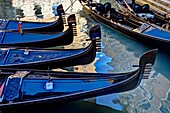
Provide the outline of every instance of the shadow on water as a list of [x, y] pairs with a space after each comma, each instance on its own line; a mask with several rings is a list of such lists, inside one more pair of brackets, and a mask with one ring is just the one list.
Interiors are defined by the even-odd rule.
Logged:
[[2, 111], [2, 113], [15, 113], [19, 112], [26, 113], [89, 113], [87, 112], [92, 113], [125, 113], [121, 111], [113, 110], [113, 109], [101, 106], [96, 106], [96, 104], [90, 102], [84, 101], [74, 101], [76, 102], [64, 103], [52, 105], [42, 106], [37, 106], [29, 108], [30, 107], [22, 108], [22, 107], [19, 109], [10, 109], [6, 111]]

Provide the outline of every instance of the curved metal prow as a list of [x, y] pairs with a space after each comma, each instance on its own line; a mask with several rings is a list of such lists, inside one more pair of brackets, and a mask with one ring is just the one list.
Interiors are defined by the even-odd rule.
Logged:
[[147, 66], [145, 65], [149, 63], [153, 65], [154, 65], [155, 60], [156, 58], [156, 54], [158, 50], [159, 49], [152, 49], [154, 50], [150, 50], [144, 53], [140, 59], [139, 63], [139, 67], [144, 67]]
[[76, 22], [76, 18], [75, 14], [70, 15], [67, 19], [68, 25], [73, 27], [73, 35], [76, 36], [77, 36], [77, 31], [76, 24], [77, 26]]
[[59, 6], [58, 4], [57, 11], [58, 15], [61, 16], [62, 14], [65, 15], [65, 10], [64, 12], [63, 5], [61, 3]]
[[95, 40], [99, 38], [101, 39], [101, 30], [100, 25], [96, 25], [91, 28], [89, 33], [91, 40]]
[[66, 24], [65, 13], [64, 8], [63, 10], [63, 5], [61, 3], [57, 8], [57, 12], [60, 18], [61, 17], [62, 17], [63, 23]]
[[[151, 71], [151, 67], [153, 66], [155, 62], [156, 56], [158, 49], [154, 49], [149, 51], [148, 51], [144, 53], [140, 59], [139, 64], [139, 69], [140, 67], [142, 71], [141, 74], [145, 74], [149, 75]], [[144, 78], [148, 78], [148, 76], [144, 76]], [[151, 64], [152, 65], [147, 65], [147, 64]]]
[[76, 18], [75, 14], [70, 15], [67, 19], [68, 23], [69, 24], [76, 24]]
[[101, 50], [101, 42], [100, 44], [101, 40], [101, 29], [100, 25], [97, 25], [93, 26], [90, 30], [89, 35], [91, 40], [94, 41], [95, 41], [96, 45], [96, 49], [98, 49], [95, 51], [100, 52]]

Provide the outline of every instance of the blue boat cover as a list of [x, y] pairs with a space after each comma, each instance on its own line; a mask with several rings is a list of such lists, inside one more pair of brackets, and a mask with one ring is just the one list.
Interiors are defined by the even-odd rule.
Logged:
[[[71, 79], [72, 80], [65, 80], [59, 79], [61, 80], [52, 80], [52, 81], [54, 84], [54, 89], [49, 91], [52, 92], [56, 92], [56, 95], [60, 96], [61, 95], [69, 94], [79, 92], [87, 91], [96, 89], [109, 86], [110, 85], [112, 84], [108, 82], [110, 81], [108, 81], [103, 79], [93, 80], [91, 81]], [[22, 86], [21, 91], [24, 92], [24, 96], [28, 96], [30, 97], [28, 98], [32, 98], [29, 96], [40, 95], [38, 96], [41, 97], [40, 94], [42, 93], [46, 93], [50, 92], [43, 87], [48, 80], [42, 80], [44, 79], [39, 80], [33, 79], [27, 79], [23, 81], [23, 85]], [[22, 97], [24, 98], [26, 97]], [[44, 95], [43, 96], [44, 98]]]
[[29, 63], [42, 61], [55, 60], [59, 59], [66, 58], [77, 55], [77, 54], [81, 54], [84, 50], [85, 49], [79, 49], [72, 51], [66, 50], [62, 51], [64, 50], [59, 51], [61, 50], [55, 51], [29, 51], [29, 53], [27, 54], [25, 54], [25, 50], [11, 49], [7, 50], [0, 50], [0, 65], [11, 64], [16, 64]]
[[5, 34], [5, 32], [0, 32], [0, 44], [2, 44], [3, 38]]
[[160, 39], [170, 40], [170, 32], [165, 31], [157, 29], [158, 28], [156, 28], [149, 31], [143, 33], [145, 34], [156, 37]]
[[[22, 29], [35, 28], [37, 28], [50, 25], [55, 23], [53, 22], [22, 22]], [[14, 29], [18, 29], [18, 21], [10, 20], [7, 26], [6, 25], [6, 30]]]
[[10, 21], [6, 20], [0, 20], [0, 30], [5, 30], [7, 25], [8, 25], [8, 22]]
[[9, 44], [20, 43], [24, 43], [33, 42], [47, 40], [62, 36], [64, 33], [65, 32], [61, 32], [56, 34], [43, 34], [29, 33], [25, 33], [21, 34], [17, 32], [9, 32], [3, 33], [5, 32], [0, 32], [0, 41], [1, 41], [0, 43], [3, 44]]

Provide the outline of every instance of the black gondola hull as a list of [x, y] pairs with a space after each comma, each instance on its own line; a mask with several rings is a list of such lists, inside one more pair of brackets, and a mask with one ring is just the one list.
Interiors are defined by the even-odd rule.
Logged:
[[59, 59], [55, 59], [44, 61], [39, 62], [37, 61], [29, 63], [22, 63], [11, 65], [13, 64], [1, 65], [0, 64], [0, 68], [13, 68], [30, 69], [48, 69], [59, 68], [71, 66], [82, 65], [88, 64], [94, 61], [96, 54], [96, 47], [94, 46], [92, 46], [89, 48], [84, 52], [81, 52], [83, 53], [76, 55], [75, 53], [75, 56], [67, 56], [64, 58]]
[[57, 46], [69, 45], [70, 44], [73, 42], [73, 39], [76, 34], [73, 32], [76, 32], [76, 18], [74, 13], [67, 18], [68, 23], [68, 27], [65, 31], [61, 32], [52, 33], [31, 33], [27, 33], [9, 32], [1, 32], [0, 39], [0, 46], [3, 47], [36, 47], [41, 48]]
[[[11, 78], [13, 75], [7, 79], [7, 87], [10, 83], [9, 84], [9, 80], [15, 79], [13, 80], [19, 79], [23, 82], [19, 91], [20, 92], [24, 91], [26, 93], [20, 93], [20, 97], [14, 95], [14, 97], [18, 98], [18, 99], [10, 103], [6, 103], [4, 100], [4, 103], [0, 103], [0, 109], [3, 110], [7, 110], [13, 108], [15, 109], [21, 107], [23, 108], [28, 107], [35, 107], [35, 105], [43, 105], [58, 104], [64, 102], [76, 101], [77, 100], [98, 96], [115, 93], [118, 93], [127, 91], [132, 90], [139, 86], [141, 81], [144, 76], [143, 75], [145, 71], [144, 71], [146, 64], [151, 63], [149, 64], [154, 65], [157, 50], [152, 50], [150, 51], [145, 53], [140, 59], [139, 64], [139, 68], [133, 71], [124, 73], [92, 73], [70, 72], [54, 72], [46, 70], [45, 71], [39, 70], [27, 70], [28, 71], [26, 74], [26, 70], [18, 70], [20, 72], [15, 74], [17, 75], [23, 71], [25, 78], [19, 78]], [[53, 97], [41, 98], [44, 94], [43, 95], [39, 95], [39, 93], [47, 93], [51, 91], [49, 90], [45, 91], [43, 86], [42, 85], [47, 82], [48, 79], [42, 78], [26, 78], [30, 73], [30, 75], [47, 76], [54, 77], [52, 80], [54, 84], [56, 84], [50, 94]], [[55, 92], [60, 94], [54, 96]], [[4, 93], [5, 94], [9, 90], [5, 90]], [[8, 99], [5, 95], [4, 99]], [[34, 90], [30, 89], [32, 86]], [[21, 82], [17, 82], [18, 85]], [[37, 87], [34, 86], [37, 85]], [[88, 86], [90, 85], [91, 87]], [[14, 92], [17, 93], [19, 92]]]
[[2, 50], [0, 52], [0, 59], [1, 59], [0, 63], [0, 67], [3, 68], [14, 68], [33, 69], [46, 69], [59, 68], [78, 65], [83, 65], [88, 64], [94, 61], [96, 54], [97, 51], [100, 50], [100, 45], [99, 43], [97, 47], [96, 45], [97, 41], [100, 41], [101, 35], [100, 27], [98, 24], [90, 29], [90, 37], [91, 43], [86, 47], [78, 49], [56, 49], [48, 50], [33, 48], [35, 49], [26, 49], [16, 48], [12, 49], [2, 48]]
[[22, 26], [22, 31], [25, 32], [39, 32], [43, 33], [50, 32], [48, 33], [55, 32], [62, 32], [64, 30], [64, 26], [63, 23], [64, 25], [63, 19], [66, 19], [64, 18], [63, 18], [65, 13], [63, 9], [63, 8], [62, 4], [58, 6], [56, 10], [57, 10], [58, 15], [59, 15], [57, 20], [53, 22], [33, 22], [25, 21], [9, 20], [1, 20], [0, 23], [0, 29], [2, 30], [9, 31], [18, 32], [18, 28], [19, 30], [18, 25], [20, 21]]
[[[134, 78], [133, 78], [128, 81], [121, 84], [115, 85], [114, 84], [109, 86], [105, 88], [99, 89], [95, 89], [91, 91], [77, 93], [66, 96], [63, 96], [59, 98], [55, 97], [50, 99], [51, 98], [44, 100], [36, 101], [22, 102], [24, 103], [20, 102], [22, 103], [13, 104], [5, 106], [0, 106], [0, 108], [2, 111], [5, 110], [9, 111], [9, 109], [12, 110], [20, 108], [27, 108], [27, 107], [31, 108], [41, 106], [50, 106], [65, 103], [71, 102], [83, 99], [85, 99], [93, 97], [100, 96], [104, 95], [117, 93], [129, 91], [134, 89], [139, 86], [140, 83], [142, 79], [143, 75], [140, 75], [140, 70], [138, 70], [131, 73], [132, 77], [134, 73]], [[107, 74], [106, 75], [107, 77]]]
[[[28, 42], [24, 42], [18, 43], [20, 42], [16, 43], [14, 41], [14, 43], [10, 41], [10, 42], [5, 43], [1, 43], [0, 46], [3, 47], [34, 47], [43, 48], [57, 46], [69, 45], [70, 44], [73, 42], [73, 37], [74, 39], [73, 33], [72, 26], [71, 28], [67, 28], [69, 29], [64, 33], [58, 37], [59, 36], [57, 36], [53, 38], [46, 39], [37, 41], [29, 41], [28, 39]], [[21, 39], [19, 40], [22, 40], [22, 36]], [[9, 37], [12, 38], [14, 37]], [[50, 34], [49, 35], [50, 37]]]

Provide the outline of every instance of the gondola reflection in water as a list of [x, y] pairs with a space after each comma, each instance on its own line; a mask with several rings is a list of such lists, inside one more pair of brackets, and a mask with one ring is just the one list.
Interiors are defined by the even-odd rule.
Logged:
[[[5, 69], [7, 74], [3, 73], [3, 78], [1, 75], [1, 80], [0, 109], [2, 110], [11, 108], [28, 107], [47, 104], [54, 103], [68, 102], [87, 98], [104, 95], [132, 90], [139, 86], [142, 79], [144, 78], [148, 78], [148, 76], [144, 76], [145, 74], [149, 74], [151, 70], [151, 66], [153, 66], [156, 58], [157, 48], [144, 53], [140, 59], [138, 68], [134, 71], [123, 73], [92, 73], [70, 72], [57, 72], [46, 70], [30, 70], [22, 69], [24, 70], [18, 69]], [[11, 73], [9, 76], [9, 72]]]

